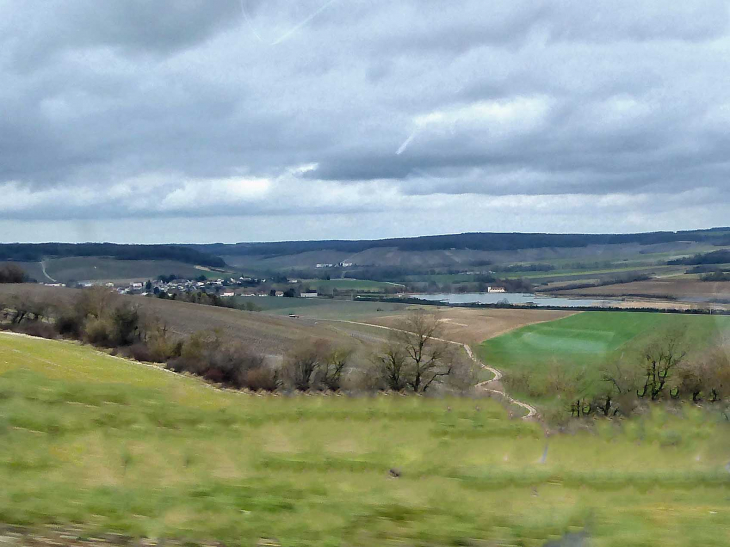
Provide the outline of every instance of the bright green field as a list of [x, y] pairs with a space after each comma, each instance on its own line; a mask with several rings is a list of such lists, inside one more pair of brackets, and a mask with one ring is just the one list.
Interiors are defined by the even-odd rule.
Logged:
[[497, 368], [510, 371], [527, 371], [537, 384], [541, 382], [551, 368], [558, 367], [572, 374], [584, 371], [588, 392], [599, 385], [601, 366], [616, 360], [627, 362], [641, 360], [640, 351], [653, 341], [663, 338], [670, 332], [682, 332], [682, 346], [688, 353], [702, 349], [719, 337], [730, 333], [730, 316], [690, 315], [629, 312], [583, 312], [559, 320], [527, 326], [484, 342], [478, 349], [480, 357]]
[[[448, 400], [383, 396], [356, 399], [341, 397], [259, 397], [215, 390], [194, 379], [100, 354], [88, 347], [0, 334], [0, 523], [28, 525], [79, 523], [91, 534], [112, 531], [138, 536], [179, 538], [193, 542], [216, 540], [232, 545], [253, 545], [260, 538], [276, 538], [284, 545], [514, 545], [539, 546], [570, 531], [587, 530], [593, 546], [686, 545], [721, 546], [730, 543], [730, 474], [723, 468], [730, 454], [730, 426], [700, 410], [688, 408], [683, 418], [671, 417], [660, 411], [632, 422], [598, 424], [596, 432], [545, 437], [539, 425], [508, 419], [503, 408], [488, 400]], [[394, 466], [403, 473], [398, 479], [388, 476]]]

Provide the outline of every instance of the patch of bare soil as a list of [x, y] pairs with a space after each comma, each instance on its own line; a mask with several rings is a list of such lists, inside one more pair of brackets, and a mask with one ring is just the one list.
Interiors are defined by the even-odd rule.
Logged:
[[[563, 318], [578, 312], [571, 311], [530, 309], [482, 309], [460, 308], [436, 308], [431, 306], [428, 310], [434, 310], [442, 320], [442, 337], [446, 339], [473, 345], [523, 326]], [[372, 323], [395, 328], [403, 318], [403, 314], [391, 316], [376, 316], [363, 319], [363, 322]]]

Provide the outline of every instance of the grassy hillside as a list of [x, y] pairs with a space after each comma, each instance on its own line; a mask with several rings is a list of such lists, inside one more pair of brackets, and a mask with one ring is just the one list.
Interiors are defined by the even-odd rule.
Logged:
[[584, 312], [555, 321], [527, 326], [484, 342], [479, 348], [479, 355], [488, 363], [503, 370], [528, 372], [534, 384], [540, 384], [551, 371], [558, 369], [573, 375], [583, 371], [588, 392], [600, 384], [600, 367], [616, 360], [627, 362], [641, 362], [640, 351], [653, 341], [660, 339], [671, 332], [682, 332], [682, 347], [690, 352], [707, 346], [713, 339], [730, 334], [730, 316], [691, 316], [671, 314], [624, 312]]
[[[48, 283], [53, 281], [64, 283], [75, 281], [124, 280], [141, 280], [154, 279], [161, 275], [177, 274], [181, 276], [193, 278], [211, 273], [207, 271], [198, 269], [194, 265], [172, 260], [122, 260], [100, 257], [67, 257], [43, 260], [43, 265], [39, 262], [22, 262], [18, 263], [26, 272], [29, 276], [40, 282]], [[214, 273], [216, 277], [221, 277], [220, 273]], [[46, 267], [44, 274], [42, 265]]]
[[[726, 545], [730, 539], [730, 514], [726, 510], [730, 475], [724, 468], [730, 448], [729, 427], [692, 408], [680, 419], [660, 412], [622, 425], [605, 423], [596, 432], [551, 436], [547, 442], [539, 425], [507, 419], [503, 409], [488, 400], [443, 400], [418, 398], [260, 397], [217, 391], [195, 380], [115, 358], [73, 344], [0, 334], [0, 522], [27, 525], [78, 523], [86, 536], [111, 531], [138, 536], [179, 538], [193, 543], [214, 540], [251, 546], [260, 538], [275, 538], [271, 545], [428, 545], [507, 544], [537, 546], [568, 533], [585, 531], [595, 545]], [[391, 468], [397, 468], [401, 477], [391, 478]]]

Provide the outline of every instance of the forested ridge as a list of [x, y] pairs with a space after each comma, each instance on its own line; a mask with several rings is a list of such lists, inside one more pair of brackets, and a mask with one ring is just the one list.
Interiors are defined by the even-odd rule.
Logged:
[[706, 230], [623, 234], [560, 234], [538, 233], [469, 233], [374, 240], [346, 240], [292, 241], [265, 243], [250, 243], [197, 245], [194, 247], [216, 255], [286, 255], [312, 251], [328, 250], [353, 253], [360, 252], [373, 248], [392, 247], [404, 251], [424, 251], [460, 249], [491, 251], [506, 251], [520, 249], [555, 247], [560, 248], [583, 247], [590, 245], [603, 245], [635, 243], [645, 245], [683, 241], [706, 242], [713, 244], [730, 244], [730, 228], [715, 228]]
[[224, 260], [203, 251], [180, 245], [142, 245], [136, 244], [128, 245], [108, 243], [81, 243], [77, 244], [61, 243], [45, 243], [35, 244], [14, 243], [10, 244], [0, 244], [0, 260], [36, 262], [49, 258], [78, 257], [108, 257], [123, 260], [171, 260], [190, 264], [217, 267], [225, 266]]

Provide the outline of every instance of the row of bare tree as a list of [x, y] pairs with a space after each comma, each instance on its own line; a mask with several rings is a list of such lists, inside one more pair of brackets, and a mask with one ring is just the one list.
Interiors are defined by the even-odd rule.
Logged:
[[575, 416], [597, 413], [606, 416], [631, 413], [644, 401], [652, 401], [685, 399], [696, 403], [705, 402], [714, 403], [730, 397], [730, 343], [721, 339], [702, 352], [689, 355], [682, 332], [673, 332], [647, 346], [634, 362], [618, 361], [602, 370], [602, 385], [597, 395], [590, 399], [578, 399], [571, 404], [570, 411]]
[[38, 336], [72, 338], [101, 347], [112, 348], [114, 352], [142, 361], [165, 363], [171, 370], [199, 375], [212, 382], [232, 387], [259, 390], [337, 391], [342, 389], [355, 390], [390, 390], [402, 392], [426, 393], [450, 379], [463, 390], [473, 383], [469, 375], [471, 370], [439, 336], [440, 323], [434, 315], [419, 311], [410, 314], [390, 332], [390, 337], [379, 351], [354, 359], [354, 348], [321, 340], [304, 343], [286, 356], [280, 366], [274, 366], [263, 357], [237, 341], [227, 339], [217, 332], [202, 331], [186, 337], [171, 334], [164, 322], [144, 314], [132, 300], [100, 287], [62, 293], [19, 291], [0, 301], [0, 326]]
[[386, 343], [353, 366], [353, 348], [333, 347], [325, 341], [317, 341], [289, 354], [282, 365], [282, 381], [288, 386], [298, 390], [324, 389], [337, 390], [341, 388], [346, 377], [348, 387], [360, 390], [382, 390], [425, 394], [448, 382], [450, 388], [462, 391], [472, 386], [474, 382], [473, 372], [470, 361], [461, 359], [454, 345], [440, 339], [441, 323], [437, 317], [422, 310], [417, 310], [407, 315], [392, 328]]

